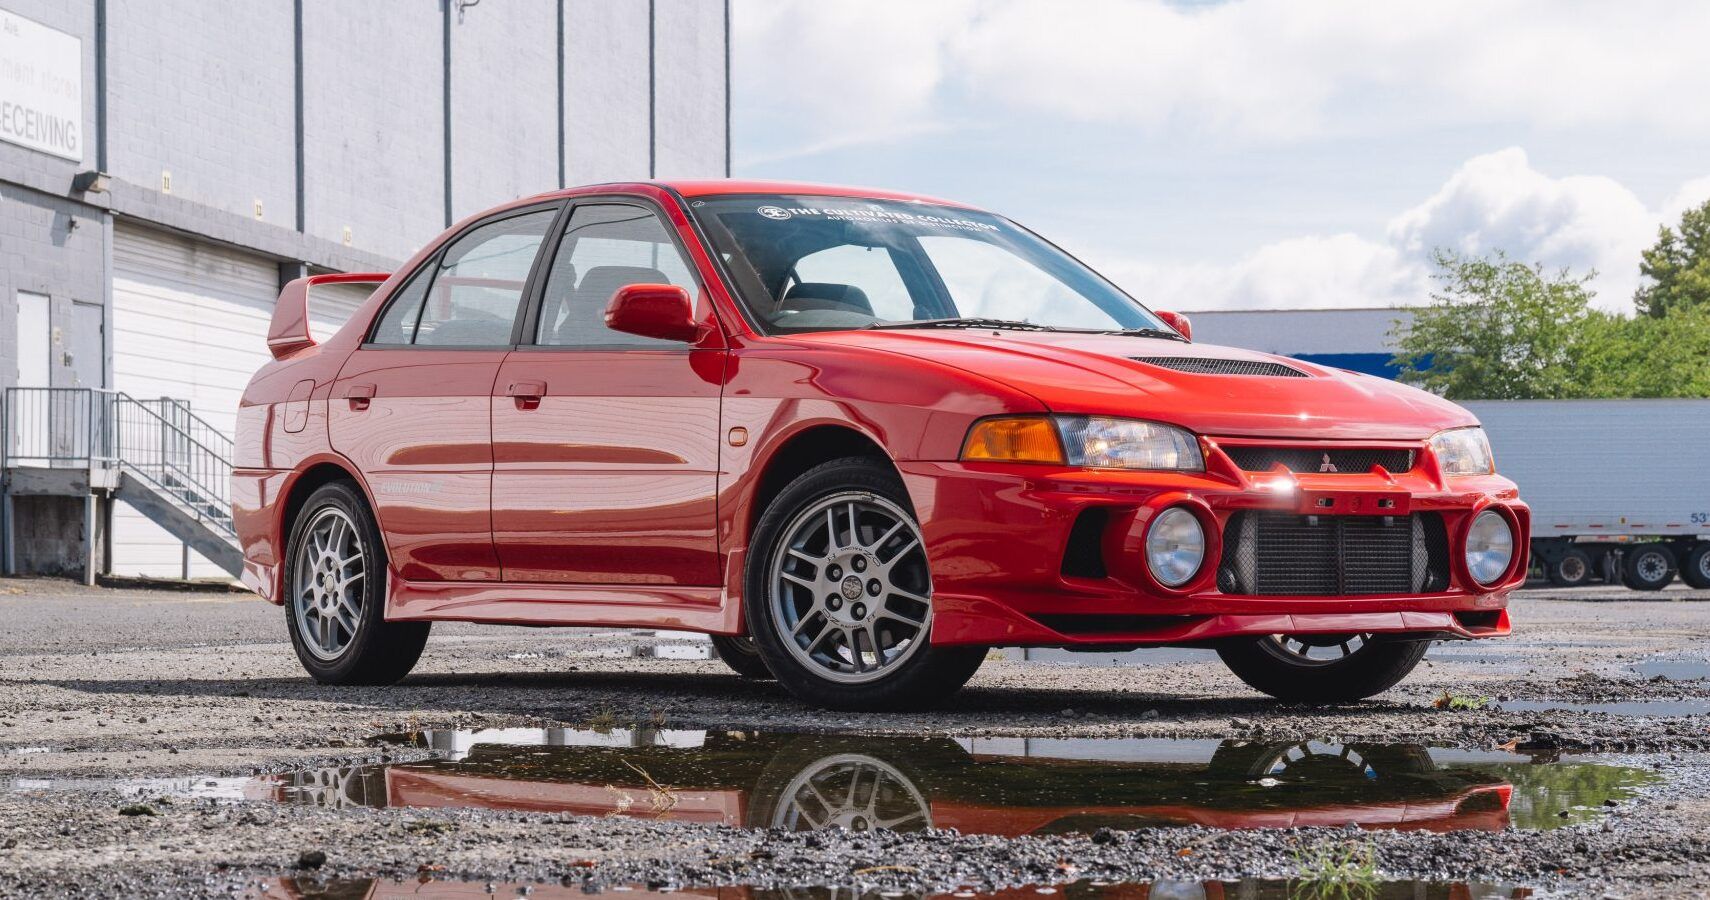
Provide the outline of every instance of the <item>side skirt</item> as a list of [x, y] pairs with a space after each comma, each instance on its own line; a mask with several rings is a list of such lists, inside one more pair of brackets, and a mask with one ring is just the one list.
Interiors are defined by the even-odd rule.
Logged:
[[476, 582], [411, 582], [394, 578], [386, 616], [387, 621], [452, 621], [533, 626], [600, 626], [669, 629], [733, 635], [743, 631], [735, 605], [726, 603], [720, 587], [634, 586]]

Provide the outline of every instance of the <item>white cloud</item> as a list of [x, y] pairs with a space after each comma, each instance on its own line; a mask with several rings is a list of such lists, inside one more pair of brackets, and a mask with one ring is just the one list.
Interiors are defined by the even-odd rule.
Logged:
[[1206, 132], [1264, 141], [1497, 122], [1552, 127], [1634, 127], [1664, 135], [1710, 136], [1710, 105], [1691, 101], [1692, 86], [1703, 82], [1704, 37], [1710, 33], [1710, 4], [1643, 0], [1600, 2], [1445, 0], [1400, 4], [1350, 0], [1243, 0], [1209, 6], [1171, 4], [1160, 0], [1083, 0], [1073, 3], [1020, 0], [811, 0], [744, 0], [736, 7], [737, 77], [742, 97], [767, 96], [798, 113], [784, 124], [817, 132], [784, 143], [813, 145], [851, 135], [878, 137], [894, 124], [942, 115], [936, 108], [971, 99], [1071, 119], [1182, 133]]
[[1348, 234], [1300, 237], [1269, 244], [1229, 266], [1108, 261], [1111, 276], [1154, 306], [1185, 309], [1391, 306], [1424, 303], [1430, 291], [1430, 258], [1437, 247], [1478, 255], [1500, 250], [1513, 259], [1583, 273], [1596, 270], [1597, 305], [1610, 310], [1631, 310], [1640, 252], [1654, 241], [1659, 224], [1677, 221], [1681, 209], [1710, 195], [1710, 176], [1688, 182], [1660, 210], [1650, 211], [1631, 191], [1609, 178], [1586, 176], [1551, 177], [1532, 168], [1523, 150], [1511, 148], [1475, 157], [1461, 166], [1433, 196], [1390, 220], [1383, 241]]
[[790, 0], [744, 0], [733, 9], [733, 78], [747, 118], [765, 124], [765, 133], [744, 136], [758, 150], [745, 165], [940, 129], [942, 116], [932, 110], [936, 93], [945, 80], [948, 59], [943, 45], [972, 12], [974, 0], [936, 0], [927, 4], [902, 0], [861, 0], [857, 2], [794, 2]]

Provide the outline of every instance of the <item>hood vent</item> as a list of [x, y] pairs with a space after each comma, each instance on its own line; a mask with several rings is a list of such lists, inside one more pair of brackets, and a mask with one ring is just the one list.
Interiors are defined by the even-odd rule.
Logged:
[[1131, 357], [1136, 361], [1155, 366], [1196, 374], [1284, 377], [1308, 377], [1306, 373], [1292, 367], [1278, 363], [1235, 359], [1200, 357]]

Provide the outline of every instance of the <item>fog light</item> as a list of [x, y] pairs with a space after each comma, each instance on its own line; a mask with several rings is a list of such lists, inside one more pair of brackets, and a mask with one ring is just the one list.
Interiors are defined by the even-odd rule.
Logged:
[[1486, 510], [1477, 516], [1468, 532], [1465, 551], [1465, 558], [1468, 570], [1475, 581], [1481, 585], [1488, 585], [1497, 581], [1508, 569], [1514, 554], [1514, 539], [1513, 532], [1506, 519], [1500, 514], [1491, 510]]
[[1183, 507], [1172, 507], [1158, 514], [1148, 526], [1146, 541], [1147, 564], [1153, 577], [1163, 585], [1173, 588], [1186, 584], [1199, 570], [1206, 553], [1205, 534], [1197, 516]]

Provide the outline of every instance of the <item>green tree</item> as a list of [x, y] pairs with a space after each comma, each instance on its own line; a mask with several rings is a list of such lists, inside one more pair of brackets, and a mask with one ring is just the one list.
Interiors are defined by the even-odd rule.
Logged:
[[1649, 397], [1654, 398], [1710, 397], [1710, 305], [1677, 309], [1663, 318], [1599, 315], [1589, 322], [1578, 365], [1584, 379], [1584, 396], [1607, 398]]
[[1436, 257], [1440, 287], [1430, 305], [1418, 309], [1411, 321], [1397, 321], [1394, 332], [1401, 380], [1453, 399], [1551, 399], [1661, 397], [1710, 397], [1710, 305], [1677, 305], [1663, 317], [1616, 315], [1591, 308], [1590, 275], [1576, 276], [1564, 269], [1551, 275], [1538, 266], [1510, 260], [1500, 253], [1472, 258], [1441, 250]]
[[1660, 228], [1658, 240], [1650, 249], [1643, 251], [1640, 272], [1650, 282], [1637, 289], [1634, 299], [1640, 313], [1657, 318], [1688, 308], [1710, 309], [1710, 200], [1702, 205], [1688, 210], [1683, 215], [1677, 232], [1665, 225]]
[[1586, 397], [1580, 362], [1592, 323], [1605, 315], [1589, 309], [1592, 291], [1586, 286], [1592, 275], [1575, 276], [1565, 270], [1549, 275], [1541, 267], [1511, 260], [1499, 252], [1486, 257], [1469, 257], [1441, 249], [1435, 254], [1439, 290], [1432, 293], [1432, 304], [1418, 309], [1410, 322], [1398, 322], [1395, 332], [1401, 380], [1453, 399], [1512, 399]]

